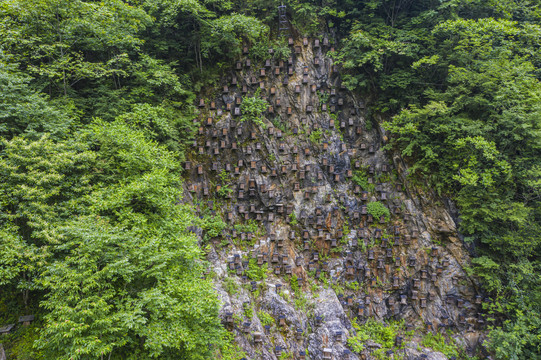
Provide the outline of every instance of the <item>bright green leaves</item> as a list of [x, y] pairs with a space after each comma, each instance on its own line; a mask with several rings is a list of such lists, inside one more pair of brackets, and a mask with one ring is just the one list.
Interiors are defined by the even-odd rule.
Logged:
[[136, 34], [150, 23], [150, 18], [144, 12], [121, 1], [115, 0], [99, 3], [80, 1], [18, 0], [1, 3], [0, 12], [5, 20], [0, 23], [0, 44], [33, 73], [61, 90], [64, 95], [77, 83], [83, 80], [105, 77], [122, 76], [122, 70], [114, 68], [114, 63], [109, 62], [121, 53], [139, 48], [143, 41]]
[[434, 65], [438, 64], [439, 59], [440, 59], [438, 55], [431, 55], [433, 56], [428, 56], [424, 57], [417, 61], [413, 62], [412, 67], [414, 69], [420, 69], [428, 67]]
[[319, 144], [321, 141], [323, 133], [321, 129], [316, 129], [310, 132], [309, 139], [312, 144]]
[[245, 358], [247, 355], [237, 343], [235, 340], [235, 335], [231, 332], [225, 332], [224, 343], [220, 351], [220, 355], [219, 359], [228, 360], [232, 360]]
[[[532, 25], [528, 25], [524, 27], [516, 21], [510, 21], [502, 19], [486, 18], [481, 20], [462, 19], [449, 20], [441, 23], [436, 26], [433, 31], [434, 35], [443, 40], [442, 46], [454, 52], [449, 51], [446, 55], [461, 63], [467, 63], [475, 59], [485, 59], [490, 55], [496, 53], [505, 54], [526, 55], [533, 56], [536, 52], [528, 51], [528, 48], [522, 47], [521, 44], [532, 45], [531, 39], [539, 36], [540, 30], [538, 26]], [[462, 56], [468, 53], [466, 57]]]
[[476, 276], [478, 276], [483, 279], [487, 290], [492, 292], [493, 291], [500, 291], [502, 285], [500, 280], [498, 274], [500, 270], [500, 265], [490, 258], [485, 256], [481, 256], [472, 260], [472, 267], [475, 271]]
[[372, 191], [375, 189], [375, 185], [369, 183], [368, 180], [368, 176], [366, 172], [364, 171], [354, 171], [352, 179], [353, 182], [361, 187], [363, 191]]
[[[541, 326], [538, 305], [541, 301], [541, 296], [538, 291], [541, 284], [539, 273], [541, 269], [538, 262], [528, 261], [522, 256], [510, 263], [501, 259], [493, 260], [486, 255], [472, 260], [472, 267], [476, 275], [482, 278], [485, 288], [492, 292], [495, 302], [485, 305], [486, 310], [491, 317], [501, 317], [501, 314], [505, 314], [505, 321], [499, 326], [491, 329], [488, 346], [496, 355], [498, 359], [536, 359], [539, 353]], [[521, 252], [519, 242], [507, 244], [515, 251]], [[539, 240], [537, 235], [537, 241], [539, 247]]]
[[268, 104], [264, 99], [260, 98], [259, 88], [252, 97], [245, 97], [241, 106], [241, 110], [243, 114], [241, 121], [248, 120], [260, 125], [264, 124], [262, 118], [263, 113], [267, 110]]
[[177, 62], [167, 62], [156, 59], [146, 54], [141, 54], [137, 62], [131, 65], [127, 70], [125, 76], [131, 75], [133, 78], [133, 82], [130, 87], [131, 95], [139, 102], [147, 101], [156, 103], [163, 102], [167, 102], [163, 105], [170, 105], [179, 107], [185, 104], [180, 100], [188, 99], [190, 102], [195, 96], [182, 85], [178, 74], [173, 68], [178, 65]]
[[155, 106], [148, 104], [135, 104], [130, 112], [125, 113], [117, 118], [127, 124], [132, 128], [142, 130], [147, 138], [167, 146], [169, 150], [176, 151], [182, 156], [185, 149], [188, 145], [189, 140], [193, 139], [194, 129], [193, 122], [190, 121], [191, 117], [186, 115], [182, 112], [170, 106]]
[[247, 40], [253, 43], [264, 41], [269, 33], [269, 28], [254, 17], [234, 13], [221, 16], [215, 19], [201, 23], [203, 29], [200, 41], [201, 47], [201, 55], [207, 59], [218, 56], [223, 59], [232, 58], [240, 54], [242, 41]]
[[502, 179], [497, 183], [502, 184], [510, 175], [510, 165], [504, 160], [498, 160], [502, 156], [497, 150], [494, 142], [490, 142], [480, 136], [457, 139], [455, 149], [461, 153], [464, 153], [462, 164], [456, 163], [453, 165], [457, 170], [459, 174], [453, 175], [453, 179], [458, 181], [462, 186], [473, 186], [480, 185], [484, 187], [490, 187], [494, 186], [497, 179]]
[[359, 27], [355, 27], [352, 31], [343, 51], [348, 54], [349, 60], [344, 62], [345, 68], [349, 68], [362, 67], [369, 64], [375, 72], [384, 71], [384, 58], [392, 54], [401, 55], [406, 54], [408, 45], [400, 42], [383, 38], [373, 36], [368, 32]]
[[252, 42], [257, 40], [262, 37], [268, 35], [269, 29], [268, 27], [255, 18], [235, 13], [234, 14], [222, 16], [211, 23], [212, 29], [212, 36], [219, 37], [223, 37], [227, 40], [227, 44], [240, 50], [240, 41], [243, 37]]
[[227, 227], [227, 225], [220, 216], [215, 216], [207, 215], [200, 219], [196, 219], [195, 223], [204, 231], [204, 240], [209, 240], [217, 237], [221, 235], [223, 230]]
[[494, 350], [497, 359], [507, 359], [511, 360], [530, 359], [537, 359], [539, 356], [539, 347], [541, 346], [538, 334], [541, 332], [541, 320], [530, 312], [518, 314], [516, 322], [506, 321], [501, 328], [497, 328], [491, 331], [491, 335], [489, 343], [489, 348]]
[[38, 255], [36, 246], [26, 244], [21, 236], [17, 234], [15, 226], [4, 225], [4, 228], [0, 229], [0, 252], [2, 256], [0, 259], [0, 286], [4, 286], [14, 282], [18, 290], [26, 290], [35, 288], [34, 282], [28, 282], [26, 277], [21, 274], [33, 274], [34, 268], [34, 263]]
[[430, 348], [435, 351], [443, 353], [447, 358], [455, 357], [459, 356], [458, 348], [458, 344], [454, 344], [453, 338], [446, 340], [444, 336], [440, 333], [434, 334], [429, 332], [424, 335], [422, 341], [422, 345], [425, 347]]
[[[214, 299], [210, 283], [199, 279], [200, 269], [197, 262], [199, 251], [193, 237], [183, 234], [182, 214], [173, 208], [170, 216], [162, 220], [162, 223], [132, 224], [133, 228], [119, 227], [103, 219], [95, 217], [86, 217], [78, 219], [64, 227], [66, 242], [63, 246], [64, 257], [59, 258], [49, 266], [43, 275], [42, 284], [50, 292], [43, 304], [48, 311], [46, 326], [39, 344], [51, 357], [65, 359], [113, 353], [113, 358], [137, 358], [137, 354], [148, 353], [151, 357], [170, 358], [183, 354], [192, 360], [208, 351], [208, 344], [212, 338], [219, 338], [220, 331], [217, 320], [217, 304]], [[138, 336], [147, 339], [142, 343], [137, 340]], [[200, 329], [205, 329], [204, 334], [200, 334]]]
[[352, 324], [356, 331], [356, 335], [348, 338], [348, 344], [355, 353], [361, 353], [365, 348], [366, 344], [370, 341], [380, 344], [381, 348], [377, 349], [373, 354], [377, 360], [379, 359], [383, 360], [389, 356], [385, 353], [389, 350], [394, 348], [395, 339], [397, 335], [403, 332], [403, 322], [393, 322], [383, 323], [372, 319], [368, 319], [367, 322], [361, 325], [357, 324], [353, 319]]
[[43, 290], [40, 284], [36, 281], [45, 266], [51, 259], [64, 239], [57, 226], [73, 214], [84, 211], [84, 204], [78, 200], [90, 191], [89, 180], [89, 173], [95, 158], [85, 147], [75, 142], [58, 143], [46, 135], [36, 141], [32, 141], [18, 137], [2, 143], [4, 149], [0, 162], [0, 176], [3, 180], [0, 184], [0, 250], [4, 255], [0, 263], [0, 281], [6, 290], [10, 288], [13, 294], [21, 294], [25, 307], [29, 304], [31, 291]]
[[257, 264], [257, 260], [253, 258], [249, 260], [248, 269], [246, 270], [246, 274], [249, 279], [256, 281], [264, 281], [267, 277], [267, 272], [268, 264], [263, 264], [265, 265], [261, 266]]
[[[524, 46], [529, 36], [514, 22], [490, 19], [485, 21], [459, 20], [443, 22], [433, 32], [435, 36], [442, 38], [441, 47], [436, 49], [438, 54], [425, 57], [414, 64], [414, 68], [432, 67], [447, 68], [447, 87], [445, 91], [437, 91], [430, 89], [425, 92], [429, 100], [422, 108], [416, 105], [404, 110], [384, 126], [399, 136], [394, 141], [401, 148], [404, 155], [415, 156], [414, 170], [424, 173], [437, 173], [433, 185], [442, 189], [461, 188], [468, 193], [488, 191], [486, 198], [495, 203], [493, 210], [500, 209], [498, 197], [507, 197], [501, 187], [510, 186], [513, 177], [532, 164], [529, 152], [538, 150], [539, 123], [532, 122], [529, 114], [538, 112], [538, 100], [541, 88], [533, 76], [533, 66], [521, 56], [526, 53]], [[523, 154], [514, 161], [507, 160], [519, 152]], [[463, 217], [467, 218], [468, 209], [463, 209]], [[519, 143], [528, 144], [519, 151]], [[463, 192], [461, 197], [463, 204], [467, 203]], [[477, 188], [468, 190], [463, 187]]]
[[247, 8], [234, 2], [220, 0], [216, 1], [183, 0], [174, 2], [163, 0], [144, 0], [141, 5], [155, 20], [153, 27], [153, 32], [150, 36], [150, 45], [155, 51], [158, 57], [172, 58], [179, 61], [180, 67], [203, 82], [213, 82], [218, 71], [230, 65], [228, 61], [240, 54], [242, 41], [247, 41], [253, 44], [266, 40], [269, 33], [269, 27], [256, 17], [249, 14]]
[[90, 176], [89, 172], [95, 160], [95, 154], [88, 151], [84, 145], [76, 142], [67, 142], [59, 143], [52, 140], [46, 135], [36, 141], [30, 141], [18, 137], [8, 142], [4, 142], [4, 156], [0, 160], [0, 173], [3, 180], [0, 186], [0, 190], [3, 195], [1, 217], [3, 221], [8, 221], [20, 228], [21, 234], [27, 242], [43, 244], [59, 242], [58, 235], [53, 225], [63, 217], [69, 215], [70, 211], [81, 211], [73, 200], [88, 193], [90, 189]]
[[125, 359], [146, 357], [199, 359], [210, 353], [209, 344], [219, 342], [221, 329], [218, 318], [218, 304], [210, 282], [201, 278], [203, 264], [196, 237], [185, 230], [194, 222], [190, 207], [177, 205], [180, 194], [179, 165], [177, 156], [149, 138], [153, 131], [148, 122], [139, 118], [132, 125], [120, 120], [110, 123], [96, 121], [70, 141], [58, 142], [45, 136], [34, 142], [17, 137], [4, 144], [4, 155], [0, 162], [2, 166], [2, 223], [0, 248], [6, 250], [0, 264], [0, 283], [15, 286], [22, 292], [38, 288], [46, 294], [42, 306], [46, 310], [45, 325], [37, 344], [47, 358], [64, 359], [95, 358], [112, 354], [111, 359]]
[[[364, 94], [377, 93], [385, 98], [385, 105], [382, 101], [378, 106], [380, 111], [396, 110], [402, 101], [400, 97], [412, 92], [416, 87], [416, 79], [411, 76], [411, 71], [406, 65], [417, 59], [424, 51], [422, 42], [426, 40], [426, 30], [417, 30], [421, 23], [425, 26], [431, 22], [414, 17], [418, 14], [419, 8], [410, 9], [399, 3], [379, 0], [362, 2], [356, 4], [358, 15], [355, 19], [348, 36], [343, 42], [343, 46], [335, 57], [338, 62], [342, 63], [347, 72], [343, 76], [346, 86], [352, 90], [361, 90]], [[425, 4], [428, 9], [433, 4]]]
[[138, 323], [140, 327], [144, 321], [141, 308], [133, 307], [133, 302], [125, 292], [123, 299], [113, 284], [120, 281], [122, 285], [130, 284], [134, 277], [134, 270], [139, 265], [131, 263], [137, 237], [133, 238], [134, 234], [126, 233], [115, 228], [102, 219], [91, 217], [85, 217], [74, 221], [62, 229], [67, 242], [62, 245], [65, 256], [57, 259], [47, 267], [41, 280], [43, 287], [48, 290], [47, 300], [43, 302], [44, 309], [48, 310], [45, 327], [38, 345], [51, 357], [62, 359], [79, 359], [96, 354], [107, 354], [127, 344], [129, 340], [128, 329]]
[[380, 202], [376, 201], [374, 202], [370, 202], [367, 206], [367, 212], [375, 218], [373, 219], [379, 219], [383, 216], [385, 220], [385, 221], [389, 221], [390, 217], [390, 212], [388, 208]]

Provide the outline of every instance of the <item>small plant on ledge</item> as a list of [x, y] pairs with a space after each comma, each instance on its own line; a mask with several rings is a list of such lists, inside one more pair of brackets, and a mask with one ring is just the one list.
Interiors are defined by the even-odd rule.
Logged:
[[371, 215], [372, 215], [374, 219], [381, 219], [379, 218], [384, 215], [385, 221], [389, 221], [390, 217], [390, 212], [388, 208], [380, 202], [376, 201], [377, 202], [372, 202], [367, 205], [367, 212]]

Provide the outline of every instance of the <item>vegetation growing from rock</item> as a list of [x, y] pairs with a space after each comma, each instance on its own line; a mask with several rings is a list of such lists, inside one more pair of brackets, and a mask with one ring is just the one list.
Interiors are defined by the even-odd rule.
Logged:
[[241, 119], [244, 121], [248, 120], [253, 122], [259, 125], [263, 124], [261, 116], [267, 109], [268, 105], [266, 101], [260, 98], [260, 90], [258, 89], [252, 97], [245, 97], [242, 104], [241, 109], [243, 113], [243, 117]]
[[257, 264], [257, 260], [255, 259], [250, 259], [248, 269], [246, 270], [246, 274], [248, 278], [252, 280], [257, 281], [265, 280], [267, 276], [267, 272], [268, 264], [264, 264], [261, 266]]
[[275, 321], [273, 317], [268, 313], [263, 310], [259, 310], [257, 314], [258, 314], [258, 318], [259, 318], [263, 326], [270, 325], [274, 325]]
[[389, 221], [390, 217], [390, 212], [388, 208], [380, 202], [378, 201], [374, 201], [376, 202], [370, 202], [367, 206], [367, 212], [375, 218], [373, 219], [378, 219], [378, 221], [382, 215], [386, 221]]
[[378, 344], [380, 347], [372, 354], [378, 359], [384, 360], [388, 358], [387, 352], [393, 349], [400, 349], [400, 347], [395, 347], [395, 339], [400, 334], [405, 335], [404, 326], [403, 322], [389, 322], [385, 324], [369, 318], [364, 324], [359, 324], [355, 321], [351, 322], [356, 331], [356, 335], [349, 338], [348, 341], [348, 345], [350, 345], [354, 352], [361, 353], [366, 347], [366, 345], [369, 341]]
[[456, 345], [454, 344], [452, 339], [446, 339], [445, 336], [439, 333], [437, 334], [427, 333], [423, 338], [421, 344], [425, 347], [430, 348], [434, 350], [442, 353], [449, 358], [459, 356], [459, 352]]
[[354, 171], [352, 181], [356, 184], [360, 186], [363, 191], [373, 191], [374, 187], [374, 185], [368, 183], [368, 179], [366, 173], [363, 171]]

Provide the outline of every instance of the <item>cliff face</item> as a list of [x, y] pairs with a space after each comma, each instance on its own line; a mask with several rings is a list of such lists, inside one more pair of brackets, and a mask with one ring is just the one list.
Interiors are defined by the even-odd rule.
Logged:
[[[406, 167], [400, 158], [383, 150], [386, 134], [365, 117], [364, 101], [341, 86], [340, 71], [328, 55], [331, 50], [326, 39], [293, 39], [290, 60], [269, 60], [261, 64], [250, 63], [249, 48], [227, 77], [222, 80], [224, 88], [198, 102], [200, 130], [185, 167], [185, 201], [197, 202], [201, 211], [214, 212], [229, 225], [222, 234], [209, 240], [208, 258], [222, 304], [223, 323], [234, 332], [236, 341], [250, 359], [369, 359], [373, 357], [417, 359], [423, 352], [431, 359], [444, 359], [444, 355], [418, 346], [423, 334], [451, 329], [459, 346], [472, 351], [482, 338], [481, 295], [475, 281], [464, 272], [470, 258], [458, 238], [453, 220], [444, 207], [433, 195], [424, 193], [405, 181]], [[361, 327], [370, 319], [386, 322], [400, 320], [391, 349], [374, 340], [365, 342], [363, 351], [348, 346], [348, 340], [357, 334], [351, 319]], [[270, 106], [262, 122], [242, 121], [243, 100], [253, 95], [258, 88]]]

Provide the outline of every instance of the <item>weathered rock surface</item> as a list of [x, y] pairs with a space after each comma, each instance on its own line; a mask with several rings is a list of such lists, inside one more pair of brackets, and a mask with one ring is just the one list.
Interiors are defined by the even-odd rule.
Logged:
[[408, 343], [403, 351], [404, 359], [407, 360], [415, 360], [419, 359], [434, 360], [449, 360], [446, 356], [440, 352], [434, 352], [429, 349], [419, 347], [417, 343]]
[[[230, 226], [220, 237], [212, 240], [208, 258], [223, 307], [222, 314], [226, 326], [236, 333], [236, 341], [250, 359], [277, 359], [291, 354], [291, 358], [328, 359], [367, 359], [381, 344], [367, 342], [362, 353], [351, 353], [346, 339], [357, 335], [351, 319], [362, 325], [369, 317], [379, 321], [404, 320], [405, 326], [400, 336], [406, 338], [406, 330], [414, 330], [417, 338], [424, 333], [451, 330], [472, 351], [483, 337], [483, 324], [480, 312], [482, 298], [476, 282], [465, 273], [469, 258], [458, 236], [454, 221], [441, 202], [431, 193], [417, 189], [406, 181], [407, 167], [400, 156], [382, 150], [387, 135], [366, 116], [363, 100], [342, 88], [339, 69], [328, 56], [329, 46], [315, 46], [312, 38], [304, 45], [302, 39], [296, 39], [289, 62], [270, 59], [267, 63], [247, 65], [249, 53], [244, 56], [223, 82], [225, 88], [199, 102], [199, 134], [186, 164], [186, 201], [198, 202], [201, 211], [215, 212]], [[243, 98], [253, 95], [257, 88], [270, 105], [262, 125], [241, 120]], [[393, 350], [402, 353], [405, 359], [420, 359], [423, 353], [433, 360], [447, 359], [443, 354], [420, 348], [415, 345]], [[268, 265], [267, 279], [255, 282], [246, 277], [250, 259], [258, 266]], [[367, 210], [367, 204], [378, 201], [392, 214], [388, 219], [374, 218]], [[274, 324], [265, 329], [257, 312], [265, 312], [274, 318]], [[229, 197], [223, 187], [232, 188]], [[259, 332], [262, 341], [254, 341]]]

